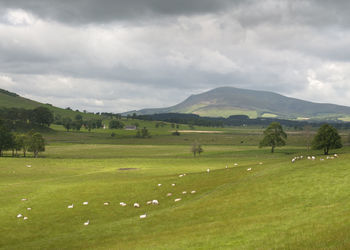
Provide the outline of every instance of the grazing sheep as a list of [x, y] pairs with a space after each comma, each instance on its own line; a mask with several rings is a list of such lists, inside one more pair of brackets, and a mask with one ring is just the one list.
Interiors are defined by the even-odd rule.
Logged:
[[293, 164], [296, 160], [294, 157], [292, 160], [292, 162]]
[[303, 156], [300, 156], [300, 159], [303, 159]]
[[146, 218], [146, 214], [142, 214], [144, 215], [140, 215], [140, 217], [141, 219]]
[[252, 169], [253, 168], [248, 168], [247, 171], [251, 171]]
[[238, 166], [238, 163], [234, 163], [234, 166]]
[[27, 208], [28, 211], [32, 210], [30, 209], [32, 208]]
[[120, 205], [124, 207], [125, 205], [126, 207], [126, 203], [122, 202], [120, 202]]
[[187, 194], [187, 191], [183, 191], [182, 194]]
[[312, 156], [311, 159], [314, 160], [316, 159], [315, 156]]
[[320, 158], [320, 161], [324, 161], [324, 159], [322, 158]]
[[31, 165], [26, 165], [26, 167], [31, 168]]
[[259, 165], [262, 165], [264, 163], [260, 162], [259, 161]]
[[228, 168], [227, 164], [225, 168], [227, 169]]
[[208, 174], [210, 171], [209, 167], [207, 170]]
[[134, 203], [134, 207], [139, 208], [140, 207], [139, 203]]
[[185, 176], [186, 176], [186, 173], [182, 174]]
[[104, 202], [105, 207], [106, 206], [110, 205], [110, 202]]
[[330, 156], [330, 159], [334, 159], [333, 155], [331, 158]]
[[88, 221], [84, 222], [84, 226], [88, 226], [90, 222], [89, 223], [89, 219]]
[[174, 200], [176, 202], [181, 201], [181, 198], [178, 198]]
[[152, 200], [152, 204], [154, 205], [158, 205], [159, 204], [158, 200]]
[[74, 207], [74, 205], [72, 204], [67, 206], [69, 207], [68, 208], [70, 209]]
[[177, 184], [174, 183], [170, 185], [174, 186]]
[[20, 218], [24, 216], [22, 214], [18, 214], [17, 217], [18, 218]]
[[147, 205], [148, 205], [152, 204], [152, 201], [147, 201]]
[[27, 217], [23, 217], [23, 220], [27, 220], [29, 218]]
[[167, 195], [168, 197], [172, 195], [172, 193], [168, 193]]
[[312, 158], [309, 156], [307, 156], [307, 159], [310, 160]]
[[338, 157], [338, 155], [336, 154], [334, 154], [334, 157]]
[[22, 198], [21, 201], [27, 201], [27, 199], [26, 198]]
[[192, 193], [190, 194], [195, 194], [197, 192], [194, 190], [190, 192]]
[[162, 184], [158, 184], [158, 187], [162, 186]]
[[83, 202], [83, 205], [88, 205], [88, 204], [87, 200], [86, 202]]
[[180, 174], [179, 176], [180, 178], [183, 177], [183, 174]]

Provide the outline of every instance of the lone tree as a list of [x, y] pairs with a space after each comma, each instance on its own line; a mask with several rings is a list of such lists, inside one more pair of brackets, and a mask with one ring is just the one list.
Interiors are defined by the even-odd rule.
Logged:
[[272, 122], [267, 128], [264, 132], [264, 137], [262, 141], [260, 142], [259, 147], [270, 146], [271, 146], [271, 153], [273, 153], [275, 148], [276, 147], [280, 146], [284, 146], [286, 143], [287, 135], [283, 130], [282, 126], [277, 122]]
[[28, 150], [29, 152], [33, 152], [35, 158], [37, 158], [39, 152], [41, 152], [45, 151], [45, 141], [41, 134], [37, 132], [33, 133], [30, 133], [29, 145]]
[[198, 152], [198, 156], [199, 155], [203, 152], [203, 150], [201, 146], [198, 142], [194, 142], [192, 146], [191, 150], [192, 154], [193, 152], [194, 158]]
[[342, 146], [341, 138], [339, 135], [337, 129], [332, 126], [328, 124], [323, 124], [319, 129], [316, 135], [313, 140], [312, 145], [313, 149], [323, 149], [325, 155], [328, 155], [329, 151], [329, 149], [334, 149], [343, 147]]

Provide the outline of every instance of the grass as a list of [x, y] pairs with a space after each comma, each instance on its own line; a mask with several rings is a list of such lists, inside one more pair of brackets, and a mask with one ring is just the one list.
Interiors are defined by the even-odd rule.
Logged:
[[[168, 135], [169, 127], [160, 129], [151, 139], [138, 139], [129, 135], [130, 131], [117, 130], [117, 138], [109, 139], [109, 131], [102, 130], [75, 132], [56, 131], [45, 135], [50, 143], [40, 159], [4, 157], [0, 159], [0, 226], [0, 249], [348, 249], [350, 245], [350, 199], [347, 194], [350, 187], [350, 151], [348, 147], [336, 151], [341, 157], [331, 160], [320, 161], [320, 152], [309, 152], [317, 157], [316, 162], [304, 159], [292, 164], [290, 158], [301, 154], [305, 155], [304, 136], [299, 133], [290, 133], [287, 147], [277, 149], [275, 154], [269, 153], [269, 149], [259, 149], [256, 145], [262, 130], [258, 128], [225, 128], [223, 134], [183, 134], [177, 137]], [[204, 153], [195, 159], [190, 152], [190, 145], [195, 137], [203, 143]], [[146, 200], [159, 199], [159, 206], [146, 206]], [[29, 217], [27, 221], [15, 217], [19, 212]], [[140, 202], [141, 208], [132, 208], [133, 202]], [[197, 190], [196, 194], [181, 194], [185, 191]], [[122, 207], [118, 204], [125, 201], [129, 206]], [[147, 214], [146, 220], [138, 217], [143, 213]], [[82, 225], [86, 220], [90, 220], [90, 226]], [[90, 205], [82, 206], [83, 201], [88, 201]], [[188, 174], [180, 179], [178, 175], [184, 173]], [[183, 198], [175, 204], [174, 198]], [[122, 168], [131, 168], [134, 170], [119, 170]], [[73, 203], [74, 209], [66, 208]], [[169, 192], [173, 193], [171, 197], [165, 196]], [[111, 206], [103, 205], [108, 200]], [[112, 144], [106, 140], [115, 140]], [[210, 173], [205, 172], [210, 167]], [[162, 183], [161, 188], [156, 185]], [[175, 188], [170, 185], [176, 183]], [[27, 197], [27, 201], [20, 200]]]

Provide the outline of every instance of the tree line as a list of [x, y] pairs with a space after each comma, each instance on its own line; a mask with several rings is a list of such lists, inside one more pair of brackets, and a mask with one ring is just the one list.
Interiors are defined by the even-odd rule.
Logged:
[[26, 133], [12, 133], [0, 120], [0, 157], [4, 156], [2, 152], [12, 150], [12, 157], [19, 156], [18, 152], [23, 153], [23, 157], [26, 157], [26, 152], [33, 152], [35, 158], [39, 153], [45, 151], [45, 140], [41, 134], [32, 130]]

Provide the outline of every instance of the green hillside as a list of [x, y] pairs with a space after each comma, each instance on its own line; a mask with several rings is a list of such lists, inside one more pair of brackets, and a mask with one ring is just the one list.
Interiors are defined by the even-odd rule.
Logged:
[[141, 114], [168, 113], [170, 112], [198, 114], [202, 116], [217, 117], [227, 117], [231, 115], [247, 115], [251, 118], [262, 117], [274, 117], [292, 119], [304, 118], [305, 119], [347, 119], [350, 115], [350, 107], [331, 104], [315, 103], [288, 97], [271, 92], [242, 89], [230, 87], [221, 87], [196, 95], [192, 95], [181, 103], [171, 107], [155, 109], [145, 109], [135, 112]]
[[60, 108], [53, 106], [50, 104], [45, 104], [28, 99], [27, 99], [16, 94], [2, 89], [0, 89], [0, 108], [16, 108], [33, 109], [42, 106], [42, 107], [46, 107], [51, 110], [54, 114], [55, 115], [59, 115], [62, 117], [68, 117], [73, 118], [78, 114], [82, 115], [85, 118], [92, 118], [97, 116], [95, 115], [90, 113], [86, 113], [70, 110]]

